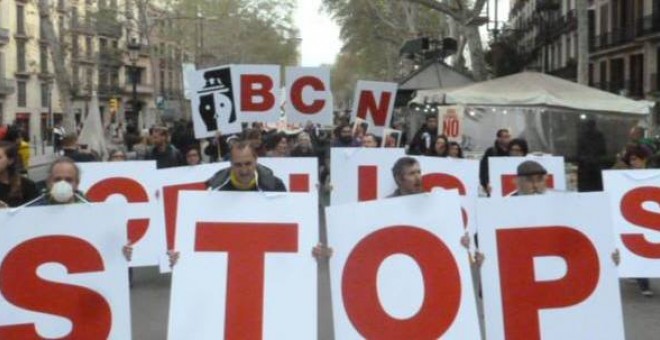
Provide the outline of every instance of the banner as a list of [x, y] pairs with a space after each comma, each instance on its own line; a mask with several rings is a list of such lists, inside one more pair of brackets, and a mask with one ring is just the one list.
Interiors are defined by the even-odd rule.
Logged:
[[128, 280], [128, 266], [121, 250], [127, 239], [126, 228], [118, 228], [117, 225], [125, 225], [126, 215], [123, 208], [116, 205], [72, 204], [60, 206], [24, 208], [18, 211], [0, 210], [0, 298], [0, 339], [36, 339], [40, 338], [97, 339], [131, 339], [131, 334]]
[[384, 129], [390, 127], [397, 89], [397, 83], [375, 82], [369, 81], [358, 81], [356, 88], [351, 115], [351, 121], [355, 121], [357, 117], [368, 121], [369, 125], [369, 132], [382, 138]]
[[286, 119], [288, 124], [295, 123], [305, 124], [309, 122], [316, 124], [327, 125], [332, 125], [333, 119], [333, 99], [331, 90], [330, 73], [330, 68], [326, 67], [313, 68], [311, 67], [286, 67], [286, 77], [287, 99], [285, 102]]
[[660, 202], [660, 170], [654, 169], [652, 170], [615, 170], [603, 171], [603, 182], [605, 190], [609, 195], [611, 204], [609, 210], [612, 214], [617, 246], [621, 255], [621, 264], [618, 269], [620, 277], [631, 277], [635, 278], [644, 277], [660, 277], [660, 267], [658, 263], [660, 256], [660, 212], [657, 207]]
[[318, 206], [307, 194], [212, 192], [195, 193], [185, 192], [180, 201], [176, 248], [180, 253], [180, 258], [173, 271], [171, 300], [167, 339], [313, 339], [317, 337], [317, 264], [310, 251], [318, 243]]
[[220, 66], [201, 70], [190, 70], [184, 74], [191, 96], [191, 111], [195, 138], [200, 139], [214, 137], [218, 132], [227, 135], [242, 132], [242, 125], [239, 116], [238, 96], [234, 82], [232, 66]]
[[281, 82], [280, 77], [280, 65], [232, 65], [232, 80], [237, 97], [239, 120], [242, 122], [254, 122], [275, 123], [279, 122], [282, 102], [280, 86]]
[[528, 156], [526, 157], [489, 157], [489, 177], [491, 189], [490, 197], [504, 197], [509, 195], [516, 191], [516, 178], [517, 168], [519, 164], [527, 160], [532, 160], [537, 162], [543, 166], [548, 172], [546, 181], [548, 188], [560, 191], [566, 191], [566, 182], [564, 158], [555, 156]]
[[449, 141], [454, 141], [460, 143], [462, 140], [464, 124], [464, 114], [465, 108], [462, 106], [440, 106], [438, 114], [438, 134], [446, 136]]
[[462, 226], [458, 196], [455, 192], [435, 192], [431, 194], [409, 196], [371, 202], [333, 206], [327, 209], [329, 243], [334, 248], [331, 269], [333, 308], [337, 339], [481, 339], [473, 286], [467, 250], [461, 246]]
[[163, 227], [162, 206], [158, 196], [159, 184], [156, 174], [156, 161], [132, 161], [126, 162], [78, 163], [81, 173], [81, 181], [79, 187], [91, 202], [114, 202], [123, 203], [124, 214], [121, 216], [128, 216], [127, 221], [116, 226], [127, 228], [128, 237], [133, 247], [133, 254], [130, 266], [134, 267], [159, 265], [159, 258], [166, 253], [165, 242], [165, 231]]
[[486, 337], [490, 340], [505, 339], [509, 340], [572, 339], [624, 339], [623, 319], [618, 277], [612, 254], [615, 250], [610, 214], [599, 213], [609, 210], [609, 199], [604, 193], [568, 194], [557, 195], [511, 197], [502, 199], [479, 199], [478, 212], [479, 247], [486, 257], [481, 269], [486, 325]]

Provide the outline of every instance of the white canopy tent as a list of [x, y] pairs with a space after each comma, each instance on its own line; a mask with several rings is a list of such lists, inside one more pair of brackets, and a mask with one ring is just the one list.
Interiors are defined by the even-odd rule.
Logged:
[[495, 106], [518, 107], [554, 108], [566, 110], [597, 112], [608, 112], [643, 115], [648, 115], [655, 103], [647, 101], [637, 101], [545, 74], [536, 72], [524, 72], [455, 89], [431, 90], [419, 91], [413, 102], [421, 103], [428, 102], [437, 102], [445, 104], [459, 104], [469, 106]]

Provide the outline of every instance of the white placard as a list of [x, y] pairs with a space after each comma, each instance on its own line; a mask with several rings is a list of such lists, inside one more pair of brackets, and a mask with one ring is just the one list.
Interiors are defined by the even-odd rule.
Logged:
[[479, 245], [486, 258], [481, 268], [486, 324], [486, 335], [489, 340], [515, 339], [624, 339], [622, 307], [616, 267], [612, 258], [615, 247], [610, 214], [601, 213], [609, 209], [609, 199], [604, 193], [575, 194], [567, 193], [554, 195], [521, 196], [504, 198], [483, 198], [478, 201]]
[[518, 165], [527, 160], [532, 160], [537, 162], [543, 166], [548, 172], [547, 180], [548, 188], [560, 191], [566, 191], [566, 182], [564, 158], [555, 156], [529, 156], [525, 157], [489, 157], [489, 177], [491, 189], [490, 197], [505, 197], [516, 191], [516, 186], [515, 182]]
[[276, 123], [280, 120], [281, 107], [280, 72], [280, 66], [276, 65], [232, 65], [232, 82], [234, 85], [234, 92], [236, 95], [237, 110], [240, 121], [249, 123], [253, 122]]
[[93, 202], [114, 202], [123, 203], [125, 214], [129, 219], [117, 227], [128, 228], [128, 237], [132, 244], [133, 248], [132, 260], [129, 265], [133, 267], [144, 266], [155, 266], [159, 264], [159, 259], [166, 253], [165, 242], [165, 231], [162, 220], [162, 205], [158, 194], [159, 188], [156, 165], [156, 161], [131, 161], [127, 162], [114, 162], [78, 163], [81, 170], [81, 181], [79, 187], [81, 191], [85, 192], [88, 199]]
[[658, 263], [660, 256], [660, 198], [660, 170], [653, 169], [651, 170], [613, 170], [603, 171], [603, 182], [605, 190], [609, 195], [611, 203], [609, 210], [612, 214], [616, 242], [621, 254], [621, 263], [618, 269], [620, 277], [655, 277], [660, 277], [660, 267]]
[[[68, 338], [101, 339], [131, 339], [131, 334], [128, 280], [128, 265], [121, 251], [127, 237], [126, 228], [116, 227], [125, 224], [126, 215], [123, 208], [114, 204], [70, 204], [72, 205], [24, 208], [18, 211], [0, 210], [0, 283], [0, 339]], [[33, 326], [37, 333], [32, 333]]]
[[309, 193], [312, 200], [318, 203], [318, 187], [319, 183], [318, 172], [318, 159], [305, 157], [263, 157], [258, 160], [259, 163], [271, 169], [276, 177], [280, 178], [286, 186], [288, 192], [305, 193]]
[[369, 123], [369, 132], [373, 133], [378, 136], [382, 137], [384, 129], [390, 127], [397, 89], [397, 83], [378, 82], [368, 81], [358, 81], [356, 87], [351, 115], [351, 121], [355, 121], [355, 117], [367, 120]]
[[460, 143], [462, 139], [464, 126], [463, 125], [465, 108], [462, 106], [440, 106], [438, 116], [438, 135], [445, 135], [449, 141], [455, 141]]
[[362, 203], [357, 203], [331, 207], [327, 210], [329, 243], [334, 249], [331, 265], [333, 308], [337, 339], [375, 339], [382, 338], [405, 339], [481, 339], [475, 299], [467, 250], [460, 245], [462, 224], [460, 216], [459, 198], [456, 192], [445, 191]]
[[332, 125], [333, 115], [333, 100], [332, 93], [330, 89], [330, 68], [326, 67], [286, 67], [286, 77], [287, 99], [285, 102], [285, 110], [287, 119], [287, 123], [298, 123], [305, 124], [309, 122], [316, 124], [327, 125]]
[[239, 95], [237, 90], [240, 86], [234, 83], [234, 67], [228, 65], [199, 70], [189, 70], [184, 75], [188, 84], [191, 95], [191, 109], [195, 138], [200, 139], [213, 137], [219, 132], [226, 135], [241, 132], [242, 128], [238, 103]]
[[318, 208], [308, 195], [284, 193], [272, 195], [262, 193], [212, 192], [195, 193], [187, 192], [182, 194], [176, 242], [181, 257], [174, 269], [168, 330], [168, 339], [216, 339], [221, 338], [312, 339], [317, 337], [317, 262], [311, 255], [311, 249], [318, 241]]

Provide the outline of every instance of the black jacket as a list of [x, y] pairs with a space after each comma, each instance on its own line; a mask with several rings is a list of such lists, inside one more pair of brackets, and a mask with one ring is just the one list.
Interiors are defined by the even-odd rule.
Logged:
[[501, 149], [495, 142], [494, 146], [487, 149], [480, 163], [480, 182], [482, 186], [485, 189], [489, 183], [489, 171], [488, 158], [491, 157], [508, 156], [508, 151]]
[[179, 151], [174, 146], [169, 144], [164, 152], [160, 152], [155, 146], [147, 153], [146, 160], [155, 160], [157, 164], [157, 169], [161, 169], [174, 167], [181, 166], [185, 164], [183, 157]]
[[415, 134], [410, 144], [409, 149], [409, 154], [414, 155], [425, 155], [428, 151], [428, 150], [433, 148], [432, 142], [433, 143], [437, 137], [437, 129], [431, 130], [426, 127], [425, 123]]
[[[278, 192], [286, 192], [287, 190], [282, 180], [275, 176], [270, 168], [257, 164], [256, 170], [257, 174], [257, 186], [251, 191]], [[231, 168], [226, 168], [213, 175], [210, 179], [205, 182], [208, 189], [223, 191], [242, 191], [234, 186], [230, 180]]]

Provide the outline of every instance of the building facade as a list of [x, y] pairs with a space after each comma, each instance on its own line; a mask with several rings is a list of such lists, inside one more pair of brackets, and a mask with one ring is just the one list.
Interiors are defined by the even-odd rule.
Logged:
[[[660, 21], [660, 0], [589, 0], [588, 20], [589, 52], [589, 82], [591, 86], [635, 99], [645, 99], [660, 102]], [[577, 19], [575, 8], [575, 0], [512, 0], [507, 34], [512, 40], [527, 68], [555, 75], [575, 81], [577, 74]], [[660, 105], [656, 105], [656, 123], [660, 118]]]
[[[53, 25], [71, 86], [70, 96], [72, 113], [77, 123], [81, 123], [90, 109], [90, 101], [94, 92], [98, 95], [99, 108], [105, 122], [140, 123], [145, 127], [156, 122], [168, 111], [177, 111], [168, 115], [177, 118], [185, 107], [182, 96], [181, 63], [187, 60], [187, 55], [162, 33], [163, 25], [143, 25], [139, 21], [144, 18], [134, 0], [50, 0], [49, 17]], [[17, 1], [0, 1], [0, 123], [17, 123], [35, 144], [48, 139], [50, 124], [62, 119], [64, 113], [50, 47], [53, 42], [48, 40], [39, 14], [39, 1]], [[147, 10], [158, 11], [160, 21], [166, 21], [171, 14], [154, 2]], [[129, 42], [139, 47], [135, 54], [129, 52]], [[133, 83], [135, 79], [136, 83], [135, 89], [137, 101], [133, 100]]]

